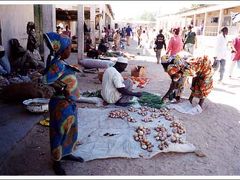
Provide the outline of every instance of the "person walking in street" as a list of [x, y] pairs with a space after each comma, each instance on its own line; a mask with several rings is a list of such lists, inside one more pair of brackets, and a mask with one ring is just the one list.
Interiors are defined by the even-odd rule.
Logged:
[[171, 37], [169, 42], [168, 45], [166, 54], [171, 56], [174, 55], [175, 55], [183, 49], [183, 44], [182, 39], [179, 34], [180, 30], [180, 28], [174, 28], [173, 31], [173, 36]]
[[120, 50], [120, 44], [121, 36], [118, 29], [117, 31], [116, 29], [116, 31], [113, 36], [114, 48], [116, 50]]
[[188, 31], [186, 35], [186, 37], [184, 43], [184, 49], [191, 54], [195, 53], [194, 52], [194, 49], [197, 48], [197, 42], [196, 33], [192, 31], [192, 27], [193, 28], [190, 24], [188, 27]]
[[183, 27], [181, 34], [183, 42], [184, 43], [186, 37], [186, 33], [187, 33], [186, 27]]
[[236, 64], [237, 64], [238, 70], [238, 75], [240, 71], [240, 32], [239, 35], [233, 40], [231, 48], [232, 48], [232, 56], [233, 54], [232, 62], [230, 66], [230, 70], [229, 77], [231, 78]]
[[43, 83], [51, 85], [55, 90], [55, 94], [51, 98], [49, 103], [50, 121], [50, 126], [49, 131], [50, 137], [51, 157], [53, 161], [53, 169], [56, 175], [67, 175], [61, 164], [61, 160], [68, 160], [80, 162], [84, 162], [83, 158], [71, 155], [76, 147], [78, 135], [78, 127], [77, 108], [76, 103], [80, 96], [80, 92], [78, 86], [78, 82], [75, 73], [80, 71], [75, 68], [67, 64], [65, 61], [70, 55], [71, 51], [71, 41], [69, 37], [52, 32], [44, 33], [44, 38], [48, 48], [54, 56], [50, 63], [47, 67], [45, 71], [43, 79]]
[[148, 37], [145, 31], [144, 29], [141, 35], [141, 44], [140, 44], [143, 50], [143, 55], [147, 54], [146, 53], [147, 47]]
[[126, 29], [126, 34], [127, 46], [130, 46], [130, 39], [132, 32], [132, 30], [130, 26], [129, 25]]
[[137, 31], [138, 44], [138, 48], [140, 46], [141, 42], [141, 38], [142, 30], [142, 26], [140, 26], [140, 27]]
[[160, 28], [159, 33], [156, 38], [155, 43], [154, 51], [156, 52], [157, 63], [158, 65], [161, 59], [160, 59], [161, 57], [161, 53], [164, 46], [165, 50], [166, 50], [166, 46], [164, 34], [163, 36], [162, 32], [162, 28], [161, 30]]
[[157, 33], [155, 29], [153, 29], [150, 34], [149, 41], [149, 49], [152, 49], [153, 46], [155, 41], [156, 41]]
[[212, 65], [215, 71], [217, 71], [220, 65], [219, 73], [220, 71], [220, 77], [219, 81], [220, 83], [223, 79], [225, 70], [226, 60], [226, 59], [228, 52], [228, 42], [226, 37], [228, 33], [228, 29], [227, 27], [223, 27], [221, 30], [220, 34], [217, 37], [215, 50], [215, 54], [214, 61], [213, 65]]

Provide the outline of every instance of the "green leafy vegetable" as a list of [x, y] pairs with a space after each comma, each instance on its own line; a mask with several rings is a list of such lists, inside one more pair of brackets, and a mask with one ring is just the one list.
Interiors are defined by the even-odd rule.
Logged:
[[151, 93], [146, 92], [142, 92], [142, 95], [138, 101], [139, 102], [141, 106], [147, 106], [153, 108], [158, 108], [158, 109], [162, 107], [163, 106], [162, 97]]

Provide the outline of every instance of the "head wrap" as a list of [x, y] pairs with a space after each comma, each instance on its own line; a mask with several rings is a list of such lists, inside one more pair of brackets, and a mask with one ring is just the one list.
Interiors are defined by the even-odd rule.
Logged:
[[164, 55], [161, 57], [161, 63], [164, 63], [162, 64], [167, 63], [171, 63], [172, 61], [175, 57], [176, 56], [172, 56]]
[[181, 70], [180, 67], [174, 64], [170, 64], [167, 69], [167, 73], [171, 76], [177, 73]]
[[44, 35], [45, 41], [47, 45], [48, 49], [57, 55], [59, 55], [63, 53], [65, 49], [69, 47], [70, 44], [71, 46], [71, 39], [66, 36], [58, 34], [54, 32], [48, 32], [50, 33], [45, 33]]
[[121, 63], [128, 64], [128, 60], [126, 58], [122, 57], [118, 57], [117, 62]]

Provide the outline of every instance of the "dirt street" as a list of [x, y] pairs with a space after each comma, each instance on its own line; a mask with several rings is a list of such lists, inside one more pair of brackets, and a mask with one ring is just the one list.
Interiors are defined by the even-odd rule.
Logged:
[[[68, 175], [88, 176], [93, 175], [99, 176], [103, 175], [112, 176], [116, 175], [137, 176], [147, 176], [151, 175], [156, 176], [173, 175], [226, 175], [230, 176], [235, 175], [240, 175], [240, 146], [239, 142], [240, 132], [240, 102], [240, 78], [228, 79], [226, 74], [226, 79], [223, 84], [219, 84], [215, 83], [215, 87], [204, 105], [202, 114], [193, 116], [172, 111], [183, 123], [187, 130], [187, 140], [193, 144], [207, 156], [205, 157], [199, 157], [192, 153], [183, 154], [179, 153], [173, 153], [159, 154], [151, 159], [126, 159], [120, 158], [97, 160], [83, 163], [69, 162], [64, 162], [64, 166]], [[16, 144], [8, 154], [4, 162], [0, 168], [0, 175], [54, 175], [51, 166], [49, 140], [48, 128], [36, 124], [22, 140]], [[125, 74], [130, 74], [130, 68], [137, 64], [147, 66], [147, 75], [150, 79], [150, 83], [144, 88], [138, 90], [158, 93], [163, 95], [168, 88], [170, 80], [160, 64], [156, 64], [155, 56], [150, 57], [138, 57], [137, 60], [131, 60], [129, 65]], [[97, 74], [91, 74], [85, 73], [84, 76], [79, 75], [79, 80], [81, 91], [101, 89], [101, 86], [97, 78]], [[136, 42], [132, 42], [132, 46], [128, 47], [126, 51], [133, 53], [141, 52], [141, 50], [136, 50]], [[188, 97], [190, 91], [186, 89], [185, 96]], [[75, 58], [73, 54], [72, 58]]]

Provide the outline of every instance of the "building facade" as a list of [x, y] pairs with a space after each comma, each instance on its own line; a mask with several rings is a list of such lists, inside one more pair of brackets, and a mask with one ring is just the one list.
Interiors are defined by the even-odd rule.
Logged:
[[229, 35], [235, 35], [239, 32], [240, 27], [239, 23], [232, 23], [231, 14], [233, 13], [240, 12], [240, 3], [238, 2], [228, 2], [230, 3], [226, 3], [217, 5], [204, 5], [197, 8], [191, 9], [173, 14], [166, 15], [158, 17], [157, 20], [157, 28], [170, 29], [175, 26], [182, 27], [182, 28], [187, 26], [191, 24], [195, 27], [195, 32], [196, 30], [198, 35], [211, 36], [215, 36], [219, 33], [220, 29], [224, 26], [227, 26], [229, 29]]
[[[104, 27], [110, 25], [111, 28], [113, 28], [113, 23], [114, 15], [110, 5], [106, 4], [94, 5], [95, 4], [59, 5], [44, 5], [46, 4], [39, 5], [35, 4], [23, 5], [0, 5], [0, 44], [4, 46], [8, 55], [9, 51], [9, 40], [14, 38], [18, 39], [21, 45], [26, 48], [28, 36], [26, 30], [27, 23], [30, 21], [35, 22], [37, 36], [40, 43], [40, 54], [46, 59], [49, 52], [44, 44], [43, 39], [43, 33], [47, 32], [52, 31], [56, 32], [56, 26], [61, 23], [64, 29], [67, 24], [70, 27], [72, 35], [76, 37], [77, 44], [78, 60], [83, 59], [84, 51], [84, 23], [90, 30], [91, 36], [95, 45], [95, 38], [97, 33], [101, 39], [101, 31]], [[100, 24], [98, 29], [95, 27], [98, 22]]]

